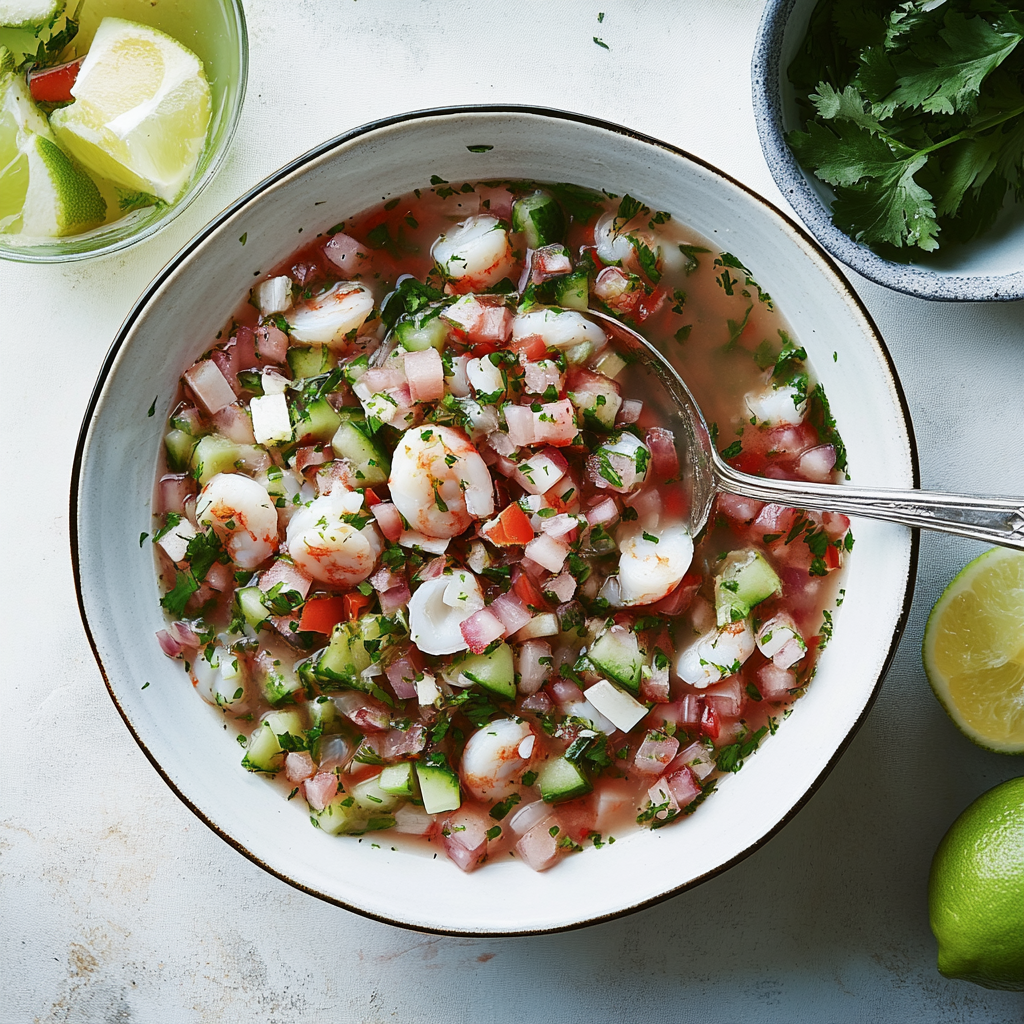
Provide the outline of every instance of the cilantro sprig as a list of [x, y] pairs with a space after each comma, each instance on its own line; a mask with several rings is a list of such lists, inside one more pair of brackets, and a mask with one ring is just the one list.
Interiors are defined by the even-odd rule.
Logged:
[[788, 73], [800, 92], [806, 118], [805, 130], [789, 132], [786, 139], [801, 163], [834, 189], [833, 223], [853, 238], [892, 258], [909, 259], [914, 249], [932, 251], [949, 242], [965, 242], [993, 225], [1009, 191], [1024, 202], [1024, 16], [1014, 0], [819, 0], [805, 40]]

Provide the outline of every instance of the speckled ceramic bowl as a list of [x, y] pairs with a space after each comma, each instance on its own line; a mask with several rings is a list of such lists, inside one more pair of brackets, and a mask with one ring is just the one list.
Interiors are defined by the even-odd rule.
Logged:
[[752, 61], [753, 106], [762, 149], [779, 189], [813, 235], [827, 251], [871, 281], [904, 293], [933, 300], [1015, 300], [1024, 298], [1024, 204], [1007, 205], [990, 231], [967, 244], [951, 246], [934, 254], [920, 252], [912, 265], [888, 261], [833, 226], [829, 209], [835, 193], [812, 174], [803, 170], [785, 142], [784, 133], [803, 127], [787, 70], [804, 37], [817, 0], [768, 0], [762, 18]]
[[588, 850], [539, 875], [509, 859], [465, 876], [453, 863], [314, 831], [301, 801], [285, 801], [278, 788], [239, 768], [240, 752], [219, 714], [196, 697], [179, 664], [163, 657], [153, 635], [163, 624], [151, 550], [138, 539], [150, 527], [153, 480], [165, 422], [181, 372], [203, 351], [258, 273], [276, 264], [312, 233], [439, 176], [451, 181], [505, 177], [568, 181], [634, 195], [656, 209], [664, 209], [741, 258], [779, 303], [822, 378], [849, 449], [850, 468], [857, 481], [902, 488], [917, 484], [915, 452], [906, 408], [886, 350], [865, 310], [829, 260], [802, 230], [757, 196], [713, 168], [661, 142], [579, 116], [541, 109], [468, 107], [407, 114], [361, 127], [322, 145], [261, 183], [191, 241], [149, 287], [120, 330], [99, 377], [80, 436], [71, 501], [74, 564], [84, 622], [112, 698], [143, 751], [177, 795], [215, 831], [256, 863], [304, 891], [374, 918], [423, 930], [462, 934], [520, 934], [570, 928], [635, 910], [703, 881], [752, 853], [795, 813], [838, 758], [867, 711], [896, 646], [908, 608], [916, 559], [916, 540], [908, 530], [880, 522], [860, 522], [846, 582], [847, 595], [816, 679], [783, 727], [691, 818], [671, 828], [628, 835], [612, 846]]

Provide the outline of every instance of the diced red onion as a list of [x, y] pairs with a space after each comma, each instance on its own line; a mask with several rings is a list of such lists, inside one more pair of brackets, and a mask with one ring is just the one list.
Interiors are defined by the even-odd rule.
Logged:
[[471, 652], [478, 654], [482, 653], [493, 641], [502, 638], [506, 633], [506, 629], [501, 619], [488, 608], [482, 608], [460, 623], [460, 630]]
[[402, 700], [416, 698], [417, 692], [414, 683], [416, 676], [420, 674], [420, 670], [414, 665], [410, 657], [406, 656], [391, 663], [386, 670], [386, 676], [396, 696]]
[[520, 645], [516, 657], [516, 670], [519, 676], [518, 687], [519, 692], [529, 696], [537, 693], [552, 672], [552, 654], [550, 644], [541, 640], [528, 640]]
[[850, 530], [850, 520], [847, 516], [840, 514], [827, 512], [822, 514], [822, 524], [826, 532], [831, 540], [837, 540], [845, 535]]
[[396, 760], [417, 754], [425, 747], [427, 738], [425, 725], [421, 722], [413, 722], [407, 730], [391, 729], [383, 736], [382, 755], [387, 760]]
[[516, 632], [532, 618], [533, 614], [513, 591], [509, 591], [496, 598], [489, 607], [490, 612], [500, 620], [509, 635]]
[[577, 433], [574, 407], [568, 398], [557, 402], [543, 403], [540, 412], [529, 411], [534, 420], [533, 432], [536, 439], [535, 443], [546, 443], [557, 446], [565, 446], [571, 444]]
[[641, 678], [640, 691], [641, 699], [645, 701], [652, 701], [659, 704], [668, 703], [670, 699], [670, 691], [669, 670], [667, 662], [662, 667], [652, 666], [650, 678], [646, 677]]
[[556, 363], [549, 360], [541, 362], [535, 362], [527, 361], [523, 363], [525, 391], [531, 394], [544, 395], [548, 387], [554, 387], [557, 391], [561, 390], [563, 383], [563, 376]]
[[487, 436], [487, 444], [495, 453], [507, 459], [517, 451], [517, 446], [513, 443], [511, 438], [507, 433], [500, 431], [495, 431]]
[[552, 867], [558, 860], [560, 856], [560, 851], [557, 840], [557, 836], [552, 836], [548, 824], [549, 820], [545, 819], [520, 838], [516, 844], [515, 849], [520, 859], [535, 871], [540, 872]]
[[680, 724], [692, 725], [696, 725], [700, 720], [703, 708], [700, 698], [694, 694], [685, 694], [681, 701], [681, 711]]
[[646, 434], [646, 443], [651, 453], [652, 468], [656, 479], [663, 481], [678, 477], [680, 472], [680, 465], [673, 432], [662, 427], [652, 427]]
[[397, 573], [385, 566], [381, 566], [374, 574], [369, 577], [369, 582], [378, 593], [382, 593], [406, 582], [405, 577], [402, 573]]
[[530, 494], [543, 494], [555, 487], [564, 476], [568, 468], [568, 464], [564, 457], [554, 448], [547, 448], [521, 463], [515, 476], [516, 481]]
[[717, 510], [728, 518], [739, 523], [748, 523], [755, 519], [764, 506], [763, 502], [753, 499], [726, 493], [719, 493], [717, 497]]
[[235, 394], [229, 382], [217, 364], [209, 360], [200, 360], [187, 370], [183, 376], [186, 382], [198, 401], [202, 404], [208, 414], [212, 416], [235, 401]]
[[671, 775], [686, 766], [700, 779], [704, 779], [716, 769], [712, 754], [702, 742], [695, 741], [679, 752], [666, 771], [666, 775]]
[[369, 251], [355, 239], [341, 231], [332, 236], [323, 249], [324, 254], [341, 272], [341, 276], [350, 280], [354, 275], [360, 272], [364, 262], [370, 255]]
[[255, 439], [251, 419], [245, 409], [236, 402], [218, 411], [212, 418], [213, 425], [218, 432], [236, 444], [255, 444]]
[[517, 807], [508, 820], [508, 828], [515, 835], [524, 835], [541, 822], [550, 817], [552, 813], [551, 807], [542, 800], [536, 800]]
[[676, 755], [679, 749], [679, 741], [673, 737], [658, 739], [648, 734], [640, 745], [634, 757], [634, 768], [643, 774], [660, 775]]
[[322, 811], [338, 792], [338, 777], [332, 772], [320, 772], [311, 778], [306, 780], [302, 785], [304, 795], [307, 802], [314, 811]]
[[800, 457], [797, 464], [798, 472], [808, 480], [819, 482], [828, 482], [831, 478], [832, 471], [836, 461], [836, 449], [831, 445], [821, 445], [804, 452]]
[[287, 754], [285, 760], [285, 777], [292, 783], [302, 782], [312, 777], [316, 772], [316, 767], [308, 751], [292, 751]]
[[353, 691], [344, 691], [332, 697], [333, 702], [339, 711], [364, 731], [375, 732], [386, 731], [390, 726], [389, 709], [382, 703], [364, 694]]
[[168, 657], [172, 658], [176, 658], [183, 652], [183, 646], [175, 639], [170, 634], [167, 630], [162, 629], [156, 632], [156, 637], [163, 653]]
[[225, 593], [234, 589], [235, 583], [233, 569], [230, 565], [214, 562], [207, 571], [203, 584], [218, 593]]
[[442, 824], [442, 833], [445, 851], [451, 860], [464, 871], [470, 872], [480, 865], [486, 856], [488, 839], [486, 833], [494, 822], [485, 813], [465, 806], [454, 812]]
[[557, 576], [554, 576], [543, 584], [543, 590], [554, 594], [559, 604], [571, 601], [575, 594], [577, 583], [574, 577], [569, 572], [563, 572]]
[[294, 467], [299, 473], [303, 473], [306, 468], [318, 466], [333, 461], [334, 457], [333, 451], [329, 446], [321, 445], [299, 448], [295, 454]]
[[550, 698], [546, 692], [542, 690], [526, 697], [522, 704], [522, 709], [540, 714], [547, 714], [552, 708], [552, 703]]
[[664, 779], [666, 787], [680, 809], [692, 802], [701, 793], [701, 788], [693, 772], [688, 768], [683, 768]]
[[619, 510], [614, 498], [606, 497], [587, 511], [586, 516], [588, 523], [591, 527], [600, 525], [605, 526], [614, 522], [619, 516]]
[[312, 578], [291, 562], [283, 559], [278, 559], [265, 571], [261, 574], [258, 583], [259, 588], [265, 593], [278, 583], [282, 584], [282, 591], [296, 591], [305, 599], [312, 584]]
[[729, 718], [738, 716], [741, 712], [743, 700], [743, 690], [739, 676], [733, 676], [725, 680], [708, 687], [704, 692], [705, 702], [714, 708], [720, 716]]
[[763, 698], [769, 701], [776, 702], [789, 699], [790, 695], [789, 691], [797, 686], [796, 675], [790, 670], [778, 668], [773, 662], [767, 662], [756, 672], [756, 685]]
[[371, 511], [385, 537], [392, 542], [397, 542], [405, 528], [401, 515], [396, 506], [390, 502], [380, 502], [372, 507]]
[[635, 424], [639, 420], [643, 407], [642, 401], [628, 399], [623, 401], [617, 413], [615, 422], [617, 426]]
[[569, 680], [561, 679], [557, 679], [550, 686], [551, 693], [554, 699], [558, 704], [563, 705], [582, 702], [584, 699], [583, 693], [579, 686]]
[[179, 514], [183, 514], [186, 498], [196, 495], [195, 480], [189, 474], [166, 474], [159, 480], [159, 511], [164, 512], [175, 512]]
[[187, 622], [180, 621], [176, 621], [171, 623], [169, 630], [171, 636], [185, 648], [198, 649], [200, 645], [200, 640], [198, 636], [192, 628]]
[[423, 581], [439, 578], [444, 573], [446, 566], [446, 558], [442, 555], [432, 560], [421, 569], [418, 574], [420, 580]]
[[255, 353], [259, 362], [263, 364], [283, 365], [286, 360], [288, 345], [288, 335], [272, 324], [263, 324], [256, 328], [254, 339]]
[[551, 573], [559, 573], [569, 552], [569, 545], [563, 540], [554, 538], [543, 533], [529, 542], [525, 549], [526, 557]]
[[381, 593], [379, 599], [383, 615], [391, 615], [398, 610], [407, 606], [411, 596], [409, 585], [403, 581], [400, 585]]
[[513, 445], [520, 447], [537, 443], [536, 425], [537, 421], [532, 411], [528, 406], [506, 405], [503, 409], [508, 429], [508, 435]]
[[414, 402], [430, 401], [442, 398], [444, 394], [444, 373], [442, 361], [439, 353], [433, 346], [423, 350], [406, 352], [404, 359], [405, 371], [408, 381], [411, 397]]

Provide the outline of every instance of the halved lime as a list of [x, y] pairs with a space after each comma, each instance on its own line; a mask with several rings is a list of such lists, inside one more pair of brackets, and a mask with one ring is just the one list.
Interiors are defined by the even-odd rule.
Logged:
[[993, 751], [1014, 754], [1024, 753], [1024, 553], [996, 547], [968, 564], [952, 581], [935, 604], [926, 626], [922, 651], [925, 672], [936, 695], [959, 729], [974, 742]]
[[102, 222], [106, 211], [106, 204], [94, 182], [53, 142], [45, 119], [33, 102], [24, 81], [17, 75], [0, 73], [0, 232], [40, 237], [55, 237], [81, 232]]
[[147, 193], [172, 203], [188, 182], [202, 152], [211, 116], [211, 93], [200, 59], [170, 36], [147, 26], [116, 18], [105, 18], [100, 24], [72, 91], [75, 102], [52, 113], [50, 123], [59, 141], [89, 170], [128, 190]]

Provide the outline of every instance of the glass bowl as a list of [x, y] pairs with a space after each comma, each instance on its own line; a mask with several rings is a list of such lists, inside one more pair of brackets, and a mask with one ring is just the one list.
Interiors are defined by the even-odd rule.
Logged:
[[155, 234], [183, 211], [200, 194], [218, 170], [233, 138], [243, 103], [248, 71], [248, 36], [241, 0], [85, 0], [80, 17], [80, 31], [74, 42], [80, 54], [86, 51], [102, 17], [113, 16], [143, 23], [167, 33], [192, 50], [203, 61], [211, 90], [211, 119], [206, 141], [193, 175], [179, 198], [173, 203], [137, 210], [118, 220], [76, 235], [49, 239], [25, 239], [0, 233], [0, 257], [22, 262], [45, 263], [74, 261], [115, 252]]

